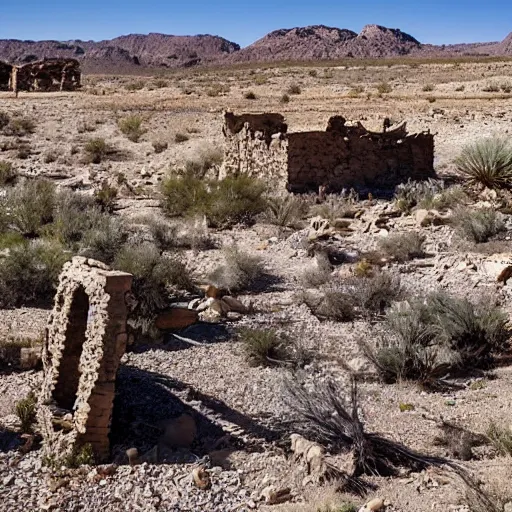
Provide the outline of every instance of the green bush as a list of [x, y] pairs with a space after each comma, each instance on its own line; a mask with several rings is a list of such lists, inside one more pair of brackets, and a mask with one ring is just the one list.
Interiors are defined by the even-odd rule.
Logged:
[[114, 260], [128, 238], [128, 233], [123, 224], [119, 219], [110, 215], [104, 214], [97, 218], [98, 222], [89, 227], [84, 233], [80, 243], [79, 253], [84, 256], [101, 261], [110, 265]]
[[172, 217], [187, 215], [191, 215], [203, 213], [209, 200], [210, 191], [208, 191], [206, 182], [199, 178], [194, 177], [191, 173], [187, 173], [184, 177], [172, 176], [168, 178], [163, 182], [162, 191], [164, 197], [162, 206], [167, 214]]
[[287, 93], [291, 95], [300, 95], [301, 93], [301, 89], [299, 85], [297, 84], [291, 84], [287, 90]]
[[456, 168], [469, 179], [471, 183], [478, 183], [490, 188], [509, 188], [512, 184], [512, 145], [509, 140], [505, 138], [494, 137], [480, 140], [470, 145], [464, 147], [460, 155], [455, 161]]
[[225, 264], [218, 267], [209, 275], [208, 280], [217, 287], [235, 293], [250, 289], [255, 282], [262, 277], [264, 273], [264, 269], [262, 261], [260, 257], [250, 255], [241, 251], [235, 246], [230, 246], [223, 249]]
[[35, 394], [31, 391], [25, 398], [20, 400], [16, 403], [14, 408], [15, 412], [19, 419], [21, 424], [21, 432], [23, 433], [30, 434], [33, 430], [33, 426], [36, 422], [36, 412], [37, 400]]
[[239, 338], [243, 345], [244, 349], [245, 355], [250, 365], [255, 366], [274, 366], [279, 365], [289, 359], [289, 347], [290, 343], [288, 339], [279, 335], [276, 331], [269, 329], [242, 329], [239, 333]]
[[18, 136], [22, 136], [29, 135], [35, 132], [36, 123], [30, 118], [16, 117], [11, 119], [6, 129], [9, 135]]
[[52, 182], [41, 179], [29, 180], [19, 183], [9, 191], [5, 201], [5, 205], [8, 215], [9, 227], [26, 237], [31, 238], [38, 236], [44, 227], [53, 221], [53, 217], [56, 198], [55, 186]]
[[502, 215], [491, 208], [486, 208], [475, 210], [461, 208], [455, 212], [452, 222], [460, 235], [469, 240], [476, 243], [484, 243], [497, 234], [505, 229]]
[[282, 227], [300, 228], [302, 219], [307, 215], [308, 209], [307, 203], [299, 197], [297, 197], [291, 194], [284, 196], [271, 197], [267, 199], [267, 207], [265, 211], [261, 216], [261, 220], [270, 224]]
[[107, 144], [103, 138], [90, 138], [86, 143], [84, 147], [85, 156], [87, 163], [99, 164], [107, 155], [110, 150], [109, 146]]
[[3, 186], [12, 184], [16, 181], [17, 175], [11, 162], [5, 161], [0, 161], [0, 186]]
[[133, 274], [132, 290], [137, 300], [136, 315], [143, 317], [149, 317], [157, 313], [169, 305], [170, 299], [173, 295], [181, 292], [193, 290], [194, 286], [184, 264], [176, 258], [166, 257], [162, 255], [155, 245], [148, 243], [124, 246], [117, 255], [113, 264], [114, 268]]
[[393, 88], [392, 87], [389, 83], [385, 82], [381, 82], [381, 83], [377, 85], [377, 90], [379, 94], [386, 94], [392, 92]]
[[143, 121], [141, 117], [137, 115], [131, 115], [123, 119], [119, 120], [118, 125], [120, 130], [130, 141], [134, 142], [138, 142], [142, 136], [146, 131], [142, 128]]
[[189, 136], [185, 134], [181, 133], [176, 133], [175, 136], [175, 142], [177, 143], [181, 143], [185, 142], [189, 140]]
[[42, 305], [47, 306], [51, 304], [60, 272], [64, 263], [70, 258], [71, 254], [65, 252], [60, 244], [43, 240], [12, 247], [4, 258], [0, 260], [0, 307], [8, 308], [32, 305]]

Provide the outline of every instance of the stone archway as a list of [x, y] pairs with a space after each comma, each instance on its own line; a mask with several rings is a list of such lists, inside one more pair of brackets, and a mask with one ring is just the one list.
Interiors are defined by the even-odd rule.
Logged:
[[59, 279], [59, 284], [52, 313], [49, 322], [46, 341], [43, 351], [44, 379], [38, 409], [38, 418], [42, 432], [45, 455], [59, 461], [84, 445], [91, 444], [97, 462], [107, 459], [110, 451], [109, 440], [110, 424], [115, 388], [115, 379], [120, 360], [125, 350], [127, 338], [126, 330], [127, 310], [125, 296], [131, 290], [132, 275], [114, 271], [102, 263], [81, 257], [76, 257], [65, 265]]

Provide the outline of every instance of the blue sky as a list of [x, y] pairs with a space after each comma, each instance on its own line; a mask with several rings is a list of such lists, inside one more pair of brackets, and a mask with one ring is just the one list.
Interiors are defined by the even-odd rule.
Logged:
[[447, 43], [501, 40], [512, 30], [512, 2], [508, 0], [362, 0], [223, 0], [76, 0], [0, 0], [0, 38], [65, 40], [70, 39], [108, 39], [122, 34], [157, 32], [182, 35], [208, 33], [222, 36], [245, 46], [274, 29], [317, 24], [322, 24], [359, 31], [365, 24], [374, 23], [401, 29], [425, 43]]

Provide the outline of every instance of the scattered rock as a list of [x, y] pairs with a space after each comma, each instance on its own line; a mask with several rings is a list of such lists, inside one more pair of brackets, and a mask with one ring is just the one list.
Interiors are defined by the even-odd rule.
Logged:
[[156, 318], [155, 323], [156, 327], [161, 330], [183, 329], [192, 325], [198, 321], [198, 312], [193, 310], [184, 308], [172, 308], [167, 311], [162, 313]]
[[274, 505], [283, 503], [290, 500], [292, 497], [290, 488], [276, 489], [276, 487], [271, 485], [262, 490], [261, 496], [264, 500], [266, 504], [270, 505]]
[[384, 500], [383, 500], [379, 498], [375, 498], [370, 501], [363, 506], [359, 511], [360, 512], [376, 512], [381, 511], [384, 507]]

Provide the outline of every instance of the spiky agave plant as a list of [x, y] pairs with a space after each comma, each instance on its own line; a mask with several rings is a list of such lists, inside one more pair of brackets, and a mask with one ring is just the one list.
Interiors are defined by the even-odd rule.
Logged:
[[470, 145], [465, 146], [459, 156], [455, 161], [457, 169], [464, 174], [474, 183], [479, 183], [491, 188], [510, 188], [512, 185], [512, 146], [508, 140], [500, 137], [492, 137], [479, 140]]

